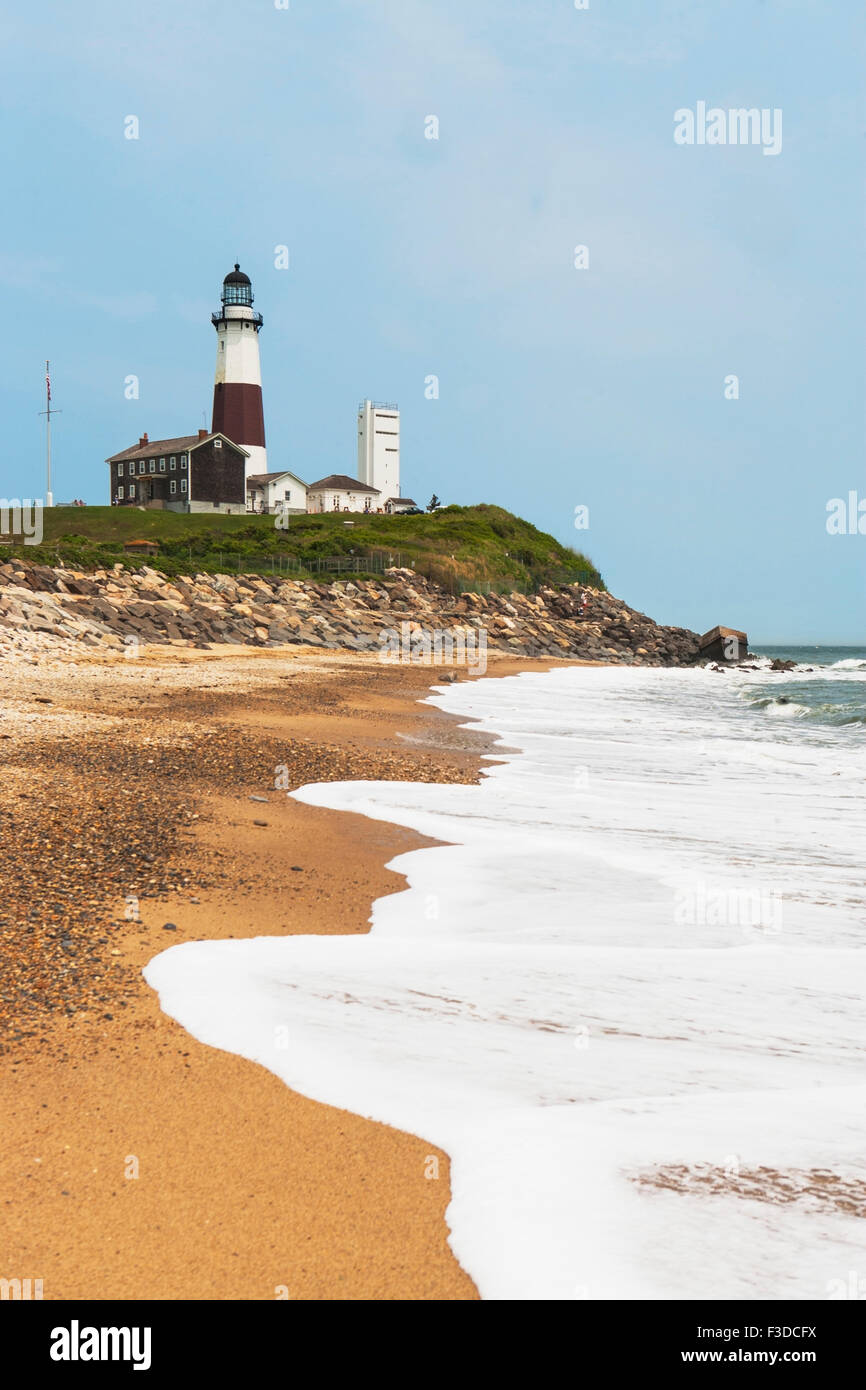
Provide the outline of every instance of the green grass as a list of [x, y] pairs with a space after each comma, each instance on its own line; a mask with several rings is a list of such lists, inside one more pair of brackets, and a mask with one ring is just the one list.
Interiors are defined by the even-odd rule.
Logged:
[[13, 554], [41, 563], [95, 569], [119, 562], [136, 569], [143, 560], [123, 553], [124, 542], [135, 539], [159, 541], [160, 555], [145, 562], [169, 575], [221, 570], [270, 573], [287, 556], [315, 576], [319, 557], [377, 554], [409, 566], [453, 591], [482, 587], [503, 592], [513, 588], [532, 590], [542, 584], [580, 582], [603, 589], [603, 581], [589, 559], [500, 507], [483, 504], [469, 507], [451, 506], [432, 514], [406, 516], [325, 514], [290, 517], [287, 529], [276, 529], [273, 516], [185, 514], [111, 507], [63, 508], [44, 512], [44, 538], [38, 548], [17, 542], [0, 550], [0, 558]]

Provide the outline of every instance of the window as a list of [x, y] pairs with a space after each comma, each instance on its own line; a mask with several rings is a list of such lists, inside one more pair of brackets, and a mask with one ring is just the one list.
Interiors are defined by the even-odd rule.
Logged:
[[224, 284], [222, 299], [223, 305], [251, 305], [253, 301], [251, 285], [241, 282]]
[[214, 448], [222, 448], [222, 440], [219, 438], [214, 438]]
[[130, 460], [128, 467], [129, 475], [134, 477], [135, 471], [135, 462]]
[[139, 461], [139, 475], [144, 474], [146, 466], [145, 461], [143, 459]]
[[284, 501], [289, 502], [291, 498], [291, 493], [289, 489], [284, 492]]
[[154, 458], [149, 461], [149, 471], [152, 475], [156, 470], [156, 462]]
[[169, 467], [171, 471], [176, 470], [176, 456], [171, 456], [169, 460]]
[[181, 479], [181, 492], [184, 493], [187, 491], [187, 481], [186, 477]]
[[119, 484], [117, 491], [117, 496], [119, 500], [123, 500], [124, 496], [124, 486]]
[[180, 457], [180, 463], [182, 467], [186, 465], [187, 461], [187, 456], [184, 452]]
[[164, 457], [159, 459], [159, 472], [166, 472], [166, 460]]
[[170, 481], [170, 493], [175, 494], [177, 490], [177, 481], [174, 477]]

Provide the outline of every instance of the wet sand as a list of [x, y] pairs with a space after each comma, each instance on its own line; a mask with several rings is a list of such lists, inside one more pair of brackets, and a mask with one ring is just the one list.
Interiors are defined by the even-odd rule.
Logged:
[[[44, 1299], [474, 1299], [478, 1293], [447, 1247], [448, 1160], [427, 1142], [297, 1095], [261, 1066], [199, 1044], [160, 1010], [140, 971], [159, 950], [181, 941], [284, 934], [365, 932], [372, 901], [405, 885], [383, 865], [397, 854], [429, 842], [407, 829], [298, 803], [274, 788], [277, 768], [286, 767], [289, 784], [352, 778], [476, 782], [485, 742], [438, 711], [418, 704], [442, 670], [383, 666], [373, 657], [303, 651], [196, 653], [150, 649], [136, 661], [94, 659], [16, 670], [0, 703], [4, 892], [0, 918], [3, 1030], [0, 1276], [43, 1279]], [[488, 677], [555, 664], [490, 658]], [[439, 1180], [424, 1177], [430, 1153], [439, 1157]]]

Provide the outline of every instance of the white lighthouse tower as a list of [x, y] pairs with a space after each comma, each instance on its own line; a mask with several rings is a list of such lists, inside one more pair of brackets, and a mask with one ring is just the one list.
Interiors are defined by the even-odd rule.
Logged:
[[358, 477], [360, 481], [377, 489], [380, 493], [382, 504], [400, 497], [400, 414], [397, 404], [377, 403], [367, 399], [358, 406]]
[[221, 297], [221, 310], [211, 315], [218, 339], [213, 405], [212, 432], [223, 434], [248, 452], [244, 476], [267, 473], [258, 334], [263, 324], [262, 314], [253, 312], [253, 297], [250, 279], [236, 263], [233, 270], [224, 279]]

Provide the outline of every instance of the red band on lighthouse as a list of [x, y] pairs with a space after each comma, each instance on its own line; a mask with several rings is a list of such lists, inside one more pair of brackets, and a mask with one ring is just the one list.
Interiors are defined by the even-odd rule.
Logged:
[[262, 393], [261, 386], [241, 383], [217, 383], [214, 388], [212, 432], [225, 434], [229, 439], [245, 448], [249, 446], [265, 447]]

